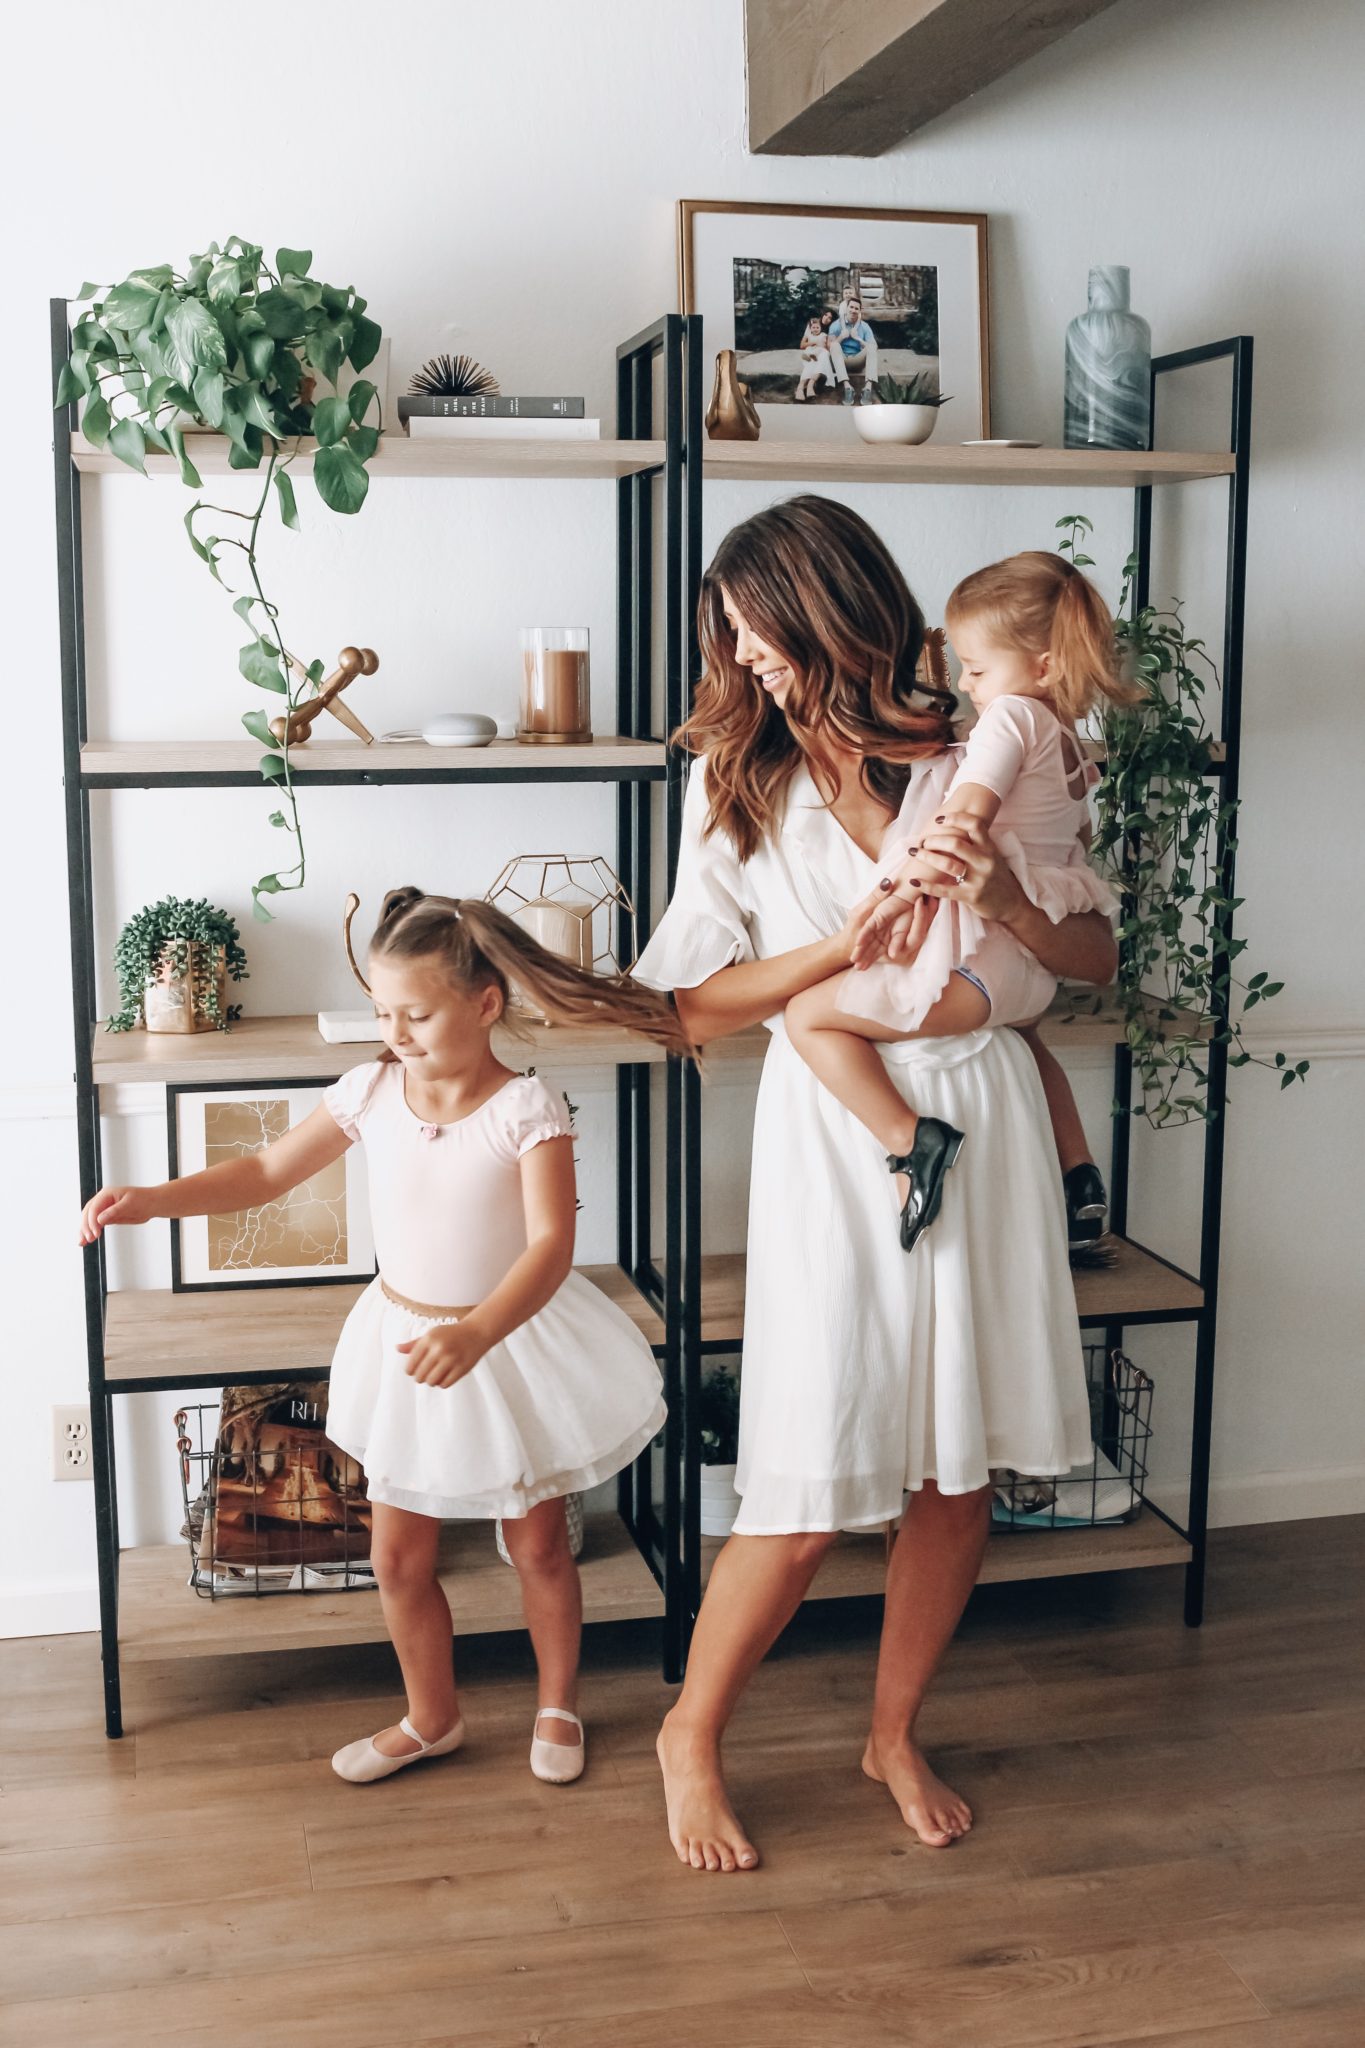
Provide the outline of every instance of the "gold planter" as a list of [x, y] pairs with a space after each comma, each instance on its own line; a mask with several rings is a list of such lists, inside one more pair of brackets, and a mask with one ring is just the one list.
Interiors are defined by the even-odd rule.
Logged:
[[217, 1029], [216, 1021], [195, 1004], [195, 980], [210, 978], [216, 987], [219, 1017], [225, 1016], [228, 1007], [226, 960], [226, 948], [221, 944], [208, 949], [212, 959], [208, 977], [200, 972], [200, 957], [206, 949], [192, 941], [186, 944], [184, 970], [178, 974], [174, 968], [176, 949], [172, 941], [163, 951], [157, 975], [147, 982], [144, 992], [144, 1014], [146, 1030], [157, 1033], [196, 1033]]

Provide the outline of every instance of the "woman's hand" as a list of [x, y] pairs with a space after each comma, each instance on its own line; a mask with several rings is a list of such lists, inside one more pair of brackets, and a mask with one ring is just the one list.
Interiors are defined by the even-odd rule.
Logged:
[[[912, 957], [921, 943], [935, 906], [911, 899], [898, 889], [893, 894], [879, 885], [849, 911], [841, 930], [831, 944], [838, 957], [839, 966], [865, 967], [880, 953], [886, 934], [883, 930], [888, 910], [894, 905], [892, 916], [898, 918], [903, 913], [908, 921], [903, 930], [903, 949], [894, 956], [903, 959]], [[869, 943], [867, 936], [870, 930], [874, 935]]]
[[469, 1318], [457, 1323], [436, 1325], [417, 1338], [398, 1345], [396, 1350], [407, 1355], [406, 1372], [420, 1384], [441, 1388], [451, 1388], [472, 1371], [489, 1348]]
[[917, 893], [969, 904], [982, 918], [1006, 925], [1029, 905], [1027, 897], [993, 840], [987, 822], [963, 813], [953, 813], [923, 833], [917, 850], [921, 861], [935, 872], [924, 876]]
[[108, 1224], [138, 1224], [152, 1219], [155, 1213], [151, 1188], [135, 1186], [105, 1186], [90, 1199], [82, 1211], [79, 1242], [83, 1246], [94, 1244]]

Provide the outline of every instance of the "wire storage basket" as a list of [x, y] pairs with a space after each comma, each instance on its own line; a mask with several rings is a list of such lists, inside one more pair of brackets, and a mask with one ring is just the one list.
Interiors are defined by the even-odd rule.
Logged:
[[188, 1404], [177, 1411], [174, 1420], [192, 1590], [206, 1598], [374, 1589], [370, 1559], [371, 1519], [364, 1474], [359, 1464], [325, 1437], [326, 1383], [282, 1383], [276, 1385], [225, 1387], [221, 1403]]
[[1092, 1527], [1130, 1522], [1141, 1512], [1148, 1470], [1153, 1382], [1120, 1348], [1107, 1353], [1103, 1345], [1086, 1345], [1085, 1360], [1091, 1420], [1092, 1456], [1087, 1464], [1061, 1476], [1031, 1476], [1004, 1468], [993, 1472], [992, 1523], [997, 1527], [1013, 1529]]

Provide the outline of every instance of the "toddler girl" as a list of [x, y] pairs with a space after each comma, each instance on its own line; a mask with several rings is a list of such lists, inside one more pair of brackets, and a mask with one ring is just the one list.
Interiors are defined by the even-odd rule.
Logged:
[[[1139, 695], [1116, 676], [1114, 624], [1099, 592], [1063, 556], [1027, 551], [975, 573], [956, 586], [944, 620], [962, 667], [962, 687], [979, 714], [968, 740], [915, 775], [881, 849], [888, 868], [879, 886], [888, 899], [868, 914], [851, 970], [794, 998], [785, 1010], [789, 1035], [820, 1080], [888, 1148], [888, 1165], [905, 1191], [900, 1218], [901, 1245], [909, 1252], [939, 1212], [944, 1179], [964, 1141], [964, 1133], [940, 1119], [916, 1116], [893, 1085], [873, 1045], [964, 1034], [990, 1024], [1034, 1025], [1052, 1001], [1056, 980], [1003, 926], [984, 921], [966, 904], [943, 899], [914, 958], [899, 957], [920, 883], [942, 874], [914, 857], [923, 831], [957, 813], [984, 821], [1029, 900], [1054, 919], [1094, 909], [1112, 915], [1117, 899], [1086, 863], [1089, 794], [1099, 774], [1082, 756], [1074, 726], [1101, 698], [1130, 703]], [[1107, 1203], [1063, 1070], [1030, 1030], [1025, 1031], [1044, 1083], [1062, 1165], [1072, 1248], [1101, 1234]]]
[[570, 1125], [562, 1097], [500, 1063], [489, 1043], [515, 984], [551, 1017], [567, 1022], [620, 1024], [679, 1052], [688, 1049], [669, 1000], [626, 977], [594, 976], [551, 955], [493, 906], [405, 889], [388, 894], [370, 949], [371, 992], [388, 1053], [344, 1075], [303, 1123], [257, 1153], [154, 1188], [104, 1187], [84, 1209], [81, 1242], [92, 1242], [107, 1224], [232, 1211], [266, 1202], [321, 1171], [355, 1142], [365, 1145], [379, 1274], [350, 1311], [334, 1354], [327, 1431], [365, 1467], [373, 1510], [372, 1562], [407, 1693], [405, 1714], [396, 1724], [344, 1747], [331, 1760], [342, 1778], [365, 1783], [458, 1748], [465, 1736], [452, 1671], [452, 1616], [436, 1570], [441, 1519], [504, 1517], [504, 1540], [517, 1569], [540, 1678], [530, 1769], [547, 1782], [569, 1783], [584, 1769], [584, 1742], [576, 1695], [582, 1597], [565, 1527], [564, 1495], [597, 1485], [627, 1465], [659, 1430], [665, 1413], [652, 1351], [623, 1311], [572, 1268], [576, 1202]]
[[821, 377], [833, 388], [836, 381], [830, 350], [831, 346], [829, 331], [834, 319], [833, 313], [827, 310], [809, 320], [800, 342], [802, 366], [795, 392], [796, 402], [804, 402], [814, 397]]

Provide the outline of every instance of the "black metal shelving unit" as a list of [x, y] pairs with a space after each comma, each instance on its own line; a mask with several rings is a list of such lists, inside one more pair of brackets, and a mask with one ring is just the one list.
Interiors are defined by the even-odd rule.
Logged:
[[[647, 464], [617, 479], [617, 677], [619, 738], [658, 745], [658, 755], [603, 767], [558, 760], [532, 768], [437, 759], [419, 770], [370, 757], [352, 766], [294, 770], [301, 784], [612, 782], [617, 786], [617, 868], [637, 907], [639, 944], [648, 937], [652, 903], [666, 900], [674, 884], [687, 760], [665, 742], [687, 713], [698, 666], [696, 619], [702, 564], [704, 354], [699, 317], [667, 315], [617, 349], [617, 440], [662, 442]], [[653, 1255], [650, 1061], [617, 1066], [617, 1264], [663, 1326], [656, 1345], [670, 1411], [660, 1455], [647, 1450], [618, 1480], [618, 1512], [662, 1592], [664, 1676], [680, 1678], [703, 1587], [697, 1410], [703, 1358], [739, 1350], [739, 1327], [703, 1327], [707, 1265], [702, 1256], [700, 1077], [691, 1065], [670, 1057], [663, 1078], [665, 1205], [662, 1264]], [[989, 1577], [1018, 1577], [1184, 1561], [1186, 1621], [1197, 1625], [1203, 1611], [1227, 1069], [1225, 1050], [1211, 1050], [1200, 1261], [1195, 1275], [1126, 1243], [1117, 1273], [1084, 1275], [1077, 1285], [1080, 1322], [1114, 1346], [1130, 1324], [1193, 1323], [1196, 1347], [1189, 1505], [1184, 1525], [1150, 1504], [1146, 1511], [1169, 1535], [1103, 1531], [1124, 1541], [1080, 1548], [1076, 1531], [1059, 1532], [1055, 1550], [1040, 1532], [1002, 1538]], [[54, 441], [77, 1126], [82, 1202], [101, 1184], [99, 1093], [91, 1048], [96, 986], [89, 792], [107, 788], [258, 786], [259, 776], [234, 764], [218, 770], [81, 764], [87, 729], [80, 489], [69, 413], [57, 414]], [[1252, 342], [1244, 337], [1158, 359], [1152, 386], [1184, 369], [1227, 358], [1233, 380], [1230, 462], [1194, 473], [1227, 475], [1229, 498], [1220, 746], [1214, 768], [1224, 791], [1218, 850], [1225, 899], [1232, 901], [1234, 849], [1227, 808], [1237, 800], [1246, 550]], [[121, 1733], [118, 1503], [113, 1441], [113, 1402], [119, 1394], [188, 1383], [184, 1374], [109, 1375], [106, 1371], [107, 1275], [102, 1241], [83, 1255], [106, 1729]], [[1135, 485], [1136, 602], [1144, 602], [1150, 580], [1153, 483]], [[1130, 1118], [1115, 1120], [1112, 1183], [1114, 1229], [1127, 1225]], [[756, 479], [810, 482], [797, 444], [781, 466], [755, 466]], [[52, 301], [53, 372], [68, 353], [67, 305]], [[1131, 1063], [1115, 1032], [1115, 1092], [1121, 1104], [1131, 1103]], [[869, 461], [868, 480], [923, 481]], [[1232, 910], [1221, 913], [1215, 943], [1226, 964]], [[658, 874], [654, 826], [662, 825], [663, 873]], [[727, 444], [726, 476], [734, 476], [734, 444]], [[233, 1379], [269, 1376], [233, 1368]], [[876, 1591], [874, 1579], [846, 1590]], [[653, 722], [661, 695], [662, 734]]]

